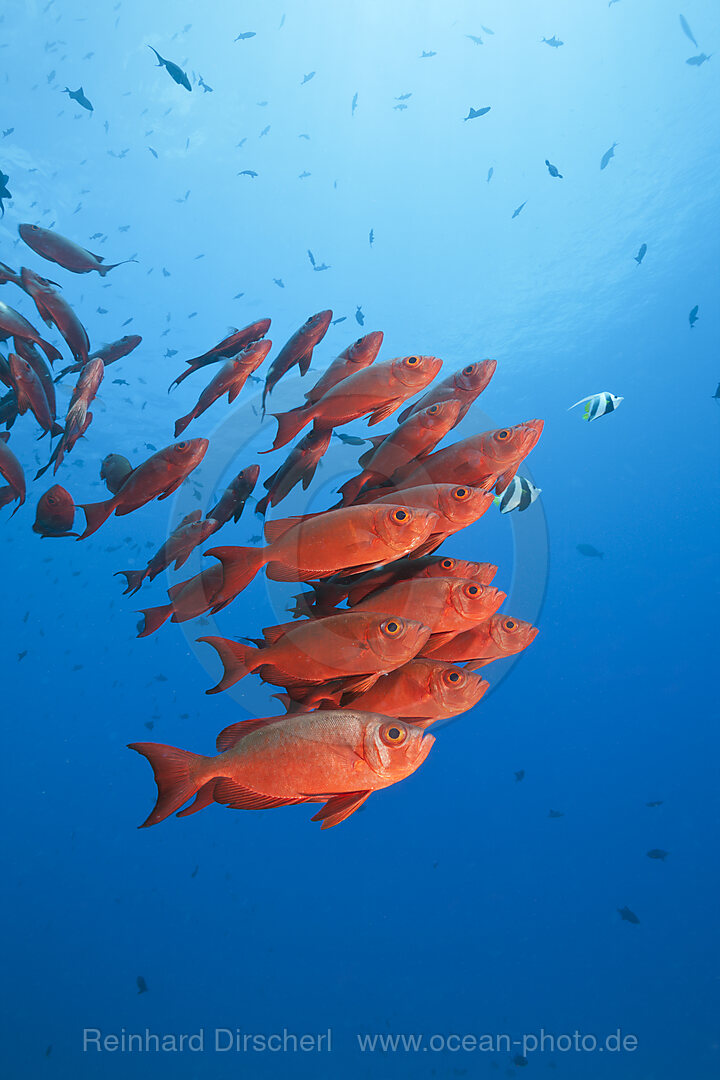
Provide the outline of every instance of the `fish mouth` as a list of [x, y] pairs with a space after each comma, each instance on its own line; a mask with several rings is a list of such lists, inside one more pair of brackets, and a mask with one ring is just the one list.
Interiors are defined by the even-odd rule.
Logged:
[[529, 421], [524, 422], [521, 427], [526, 430], [526, 434], [529, 442], [528, 452], [537, 444], [544, 427], [544, 421], [541, 419], [534, 419]]
[[435, 741], [435, 737], [430, 734], [423, 734], [418, 744], [417, 751], [414, 757], [414, 767], [417, 768], [423, 763], [430, 751]]

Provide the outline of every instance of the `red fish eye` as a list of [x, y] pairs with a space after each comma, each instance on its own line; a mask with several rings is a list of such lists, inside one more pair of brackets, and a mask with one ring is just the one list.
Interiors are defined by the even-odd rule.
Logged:
[[454, 560], [450, 559], [444, 559], [441, 564], [442, 568], [447, 569], [452, 569], [454, 566]]
[[407, 729], [399, 724], [390, 722], [382, 725], [380, 729], [380, 737], [385, 744], [389, 746], [400, 746], [407, 740]]
[[454, 497], [460, 500], [464, 500], [468, 497], [470, 493], [468, 489], [464, 487], [457, 487], [454, 492]]
[[180, 450], [184, 450], [186, 449], [188, 445], [187, 441], [182, 441], [176, 444], [176, 448]]
[[463, 375], [470, 375], [474, 372], [475, 368], [474, 364], [465, 367], [462, 372]]
[[474, 584], [470, 584], [465, 587], [465, 594], [469, 596], [476, 596], [480, 594], [480, 587]]
[[438, 412], [438, 407], [437, 405], [432, 405], [428, 410], [429, 414], [434, 414]]
[[383, 630], [390, 636], [395, 636], [401, 632], [401, 626], [399, 622], [395, 620], [390, 620], [384, 624]]
[[419, 357], [415, 356], [407, 357], [406, 363], [410, 366], [416, 366], [420, 361]]
[[48, 495], [47, 500], [50, 505], [54, 505], [56, 502], [56, 500], [54, 496]]
[[502, 429], [496, 433], [496, 436], [499, 440], [503, 441], [507, 440], [510, 436], [510, 432], [506, 429]]
[[504, 629], [510, 631], [514, 631], [517, 627], [517, 622], [510, 618], [505, 620], [504, 625]]
[[405, 522], [410, 517], [407, 511], [403, 509], [397, 509], [392, 513], [392, 518], [395, 522], [400, 523]]
[[448, 673], [448, 682], [455, 683], [459, 682], [461, 677], [459, 673], [455, 671]]

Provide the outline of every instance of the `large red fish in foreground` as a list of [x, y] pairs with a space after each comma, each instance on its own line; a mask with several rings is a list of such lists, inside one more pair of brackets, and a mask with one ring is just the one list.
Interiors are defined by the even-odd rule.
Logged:
[[398, 422], [402, 423], [413, 415], [433, 404], [451, 400], [461, 401], [456, 424], [461, 422], [472, 404], [487, 386], [495, 372], [497, 365], [495, 360], [489, 359], [465, 366], [461, 371], [453, 373], [436, 385], [431, 387], [419, 400], [405, 409], [398, 417]]
[[301, 376], [305, 375], [310, 365], [314, 349], [326, 334], [333, 314], [331, 310], [324, 310], [310, 317], [306, 321], [291, 337], [271, 364], [265, 383], [262, 396], [262, 411], [264, 416], [267, 396], [285, 373], [298, 364]]
[[278, 431], [272, 449], [283, 447], [308, 424], [314, 420], [317, 430], [327, 430], [369, 415], [368, 425], [374, 425], [393, 413], [405, 401], [430, 383], [442, 366], [442, 360], [436, 357], [416, 355], [392, 359], [361, 370], [345, 378], [331, 389], [318, 402], [283, 413], [273, 414], [278, 422]]
[[80, 274], [96, 271], [103, 277], [111, 270], [123, 264], [137, 261], [133, 258], [114, 264], [104, 264], [103, 257], [94, 254], [60, 234], [36, 225], [24, 223], [18, 226], [19, 235], [31, 249], [44, 258], [59, 265], [72, 272]]
[[112, 513], [121, 516], [128, 514], [156, 498], [164, 499], [173, 493], [202, 460], [209, 445], [209, 440], [202, 438], [177, 443], [157, 452], [132, 471], [112, 498], [101, 502], [80, 505], [87, 518], [87, 527], [78, 539], [83, 539], [96, 531]]
[[305, 393], [306, 403], [313, 404], [338, 383], [351, 374], [372, 364], [377, 357], [384, 337], [383, 332], [379, 331], [374, 331], [360, 338], [340, 353], [310, 390]]
[[157, 743], [133, 743], [128, 746], [147, 758], [152, 766], [158, 790], [157, 803], [141, 828], [156, 824], [178, 810], [195, 795], [194, 802], [177, 816], [185, 816], [216, 802], [233, 808], [261, 809], [308, 802], [325, 803], [314, 817], [326, 829], [348, 818], [374, 792], [407, 778], [423, 763], [435, 740], [419, 727], [375, 714], [349, 711], [318, 711], [312, 714], [242, 721], [227, 728], [217, 738], [218, 757], [207, 757]]
[[449, 642], [443, 637], [431, 637], [421, 651], [422, 655], [441, 660], [451, 659], [456, 663], [467, 663], [471, 670], [478, 669], [497, 660], [516, 654], [525, 649], [536, 637], [538, 629], [527, 622], [511, 616], [493, 614], [487, 620], [460, 633]]

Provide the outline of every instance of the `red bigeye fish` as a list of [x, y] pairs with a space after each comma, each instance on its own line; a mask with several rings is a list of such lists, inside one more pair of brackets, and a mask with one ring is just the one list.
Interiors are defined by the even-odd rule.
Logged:
[[309, 716], [288, 716], [242, 721], [225, 729], [217, 738], [218, 757], [206, 757], [157, 743], [133, 743], [128, 746], [149, 759], [158, 789], [157, 803], [142, 827], [156, 824], [180, 809], [194, 795], [194, 802], [177, 816], [186, 816], [216, 802], [236, 809], [260, 809], [307, 802], [324, 803], [312, 820], [322, 821], [322, 828], [332, 827], [349, 817], [372, 793], [407, 778], [423, 763], [433, 745], [434, 737], [401, 720], [348, 710], [344, 711], [318, 711]]
[[411, 416], [433, 404], [454, 399], [460, 401], [461, 405], [458, 416], [455, 422], [457, 424], [463, 419], [471, 405], [488, 385], [497, 368], [497, 361], [490, 359], [468, 364], [461, 370], [450, 375], [435, 386], [431, 387], [424, 396], [415, 403], [407, 407], [398, 417], [398, 422], [402, 423]]
[[520, 464], [535, 446], [543, 429], [543, 421], [535, 419], [512, 427], [491, 431], [465, 439], [431, 455], [395, 485], [395, 491], [401, 491], [408, 487], [433, 483], [460, 482], [490, 490], [495, 486], [496, 493], [501, 494], [513, 478]]
[[63, 428], [56, 423], [51, 413], [45, 392], [41, 382], [31, 365], [15, 353], [9, 353], [9, 360], [10, 370], [17, 401], [18, 411], [22, 416], [29, 408], [34, 415], [44, 434], [49, 432], [52, 437], [63, 432]]
[[36, 473], [36, 480], [42, 475], [54, 461], [54, 473], [56, 473], [66, 454], [71, 452], [79, 438], [85, 434], [93, 419], [93, 415], [88, 409], [104, 376], [104, 365], [101, 359], [92, 360], [82, 368], [78, 382], [74, 390], [66, 418], [64, 431], [60, 440], [52, 454], [49, 462]]
[[26, 487], [24, 473], [20, 463], [8, 446], [9, 432], [0, 432], [0, 474], [9, 484], [0, 488], [0, 508], [17, 499], [18, 505], [13, 512], [13, 516], [24, 502], [26, 495]]
[[331, 431], [318, 432], [313, 429], [304, 436], [292, 450], [284, 463], [263, 483], [268, 492], [257, 504], [256, 513], [264, 516], [269, 506], [276, 506], [301, 480], [304, 491], [310, 485], [320, 460], [327, 450], [331, 439]]
[[[106, 367], [110, 364], [128, 355], [141, 344], [143, 338], [139, 335], [126, 335], [117, 341], [101, 347], [88, 355], [88, 360], [101, 359]], [[78, 362], [63, 369], [55, 379], [56, 383], [67, 374], [78, 372], [82, 370], [83, 362]]]
[[102, 257], [94, 254], [61, 235], [50, 230], [33, 224], [20, 224], [18, 230], [23, 241], [34, 251], [48, 261], [55, 263], [72, 272], [80, 274], [96, 271], [103, 277], [111, 270], [125, 263], [138, 261], [134, 258], [114, 264], [105, 265]]
[[342, 506], [354, 501], [366, 485], [370, 488], [390, 481], [397, 470], [425, 458], [455, 425], [461, 408], [461, 402], [457, 400], [447, 400], [415, 413], [390, 434], [370, 438], [374, 446], [359, 458], [358, 463], [363, 469], [362, 473], [347, 482], [338, 490], [342, 496]]
[[185, 361], [189, 366], [188, 370], [184, 371], [169, 385], [168, 392], [194, 372], [203, 367], [223, 359], [233, 358], [240, 352], [263, 338], [270, 328], [271, 320], [266, 318], [259, 320], [240, 330], [236, 330], [217, 345], [205, 353]]
[[[489, 683], [480, 676], [452, 663], [447, 663], [425, 658], [416, 658], [378, 679], [374, 686], [362, 694], [347, 695], [351, 701], [339, 707], [357, 709], [369, 712], [410, 719], [419, 726], [426, 727], [435, 720], [445, 719], [462, 714], [476, 705], [489, 687]], [[332, 707], [335, 703], [331, 698], [320, 702], [320, 708]]]
[[19, 337], [14, 339], [15, 352], [31, 365], [39, 379], [43, 387], [52, 417], [56, 418], [57, 408], [55, 388], [51, 372], [44, 358], [30, 341]]
[[278, 581], [300, 581], [323, 577], [351, 569], [365, 570], [405, 555], [423, 543], [439, 524], [439, 516], [434, 512], [394, 505], [390, 506], [351, 507], [328, 512], [316, 517], [279, 519], [265, 524], [266, 548], [230, 547], [209, 549], [205, 554], [219, 558], [223, 568], [223, 585], [211, 608], [214, 613], [240, 593], [263, 566], [267, 566], [267, 578]]
[[217, 504], [206, 514], [206, 518], [213, 519], [216, 523], [215, 532], [224, 525], [232, 518], [235, 523], [239, 521], [248, 498], [256, 485], [260, 469], [259, 465], [254, 464], [240, 471], [228, 486]]
[[316, 430], [328, 430], [370, 414], [369, 425], [375, 424], [393, 413], [403, 402], [430, 383], [442, 367], [442, 360], [429, 356], [411, 356], [389, 360], [366, 368], [347, 377], [329, 391], [316, 403], [273, 416], [278, 420], [278, 432], [272, 449], [276, 449], [286, 444], [310, 422], [315, 421]]
[[423, 621], [431, 630], [432, 634], [457, 633], [482, 622], [497, 611], [506, 598], [505, 593], [490, 585], [484, 585], [472, 579], [438, 578], [416, 578], [397, 582], [378, 592], [372, 594], [353, 605], [352, 611], [386, 612], [408, 617], [414, 612], [421, 613]]
[[13, 283], [22, 289], [22, 285], [20, 276], [8, 266], [0, 261], [0, 284]]
[[297, 364], [301, 375], [305, 375], [310, 365], [314, 348], [325, 336], [333, 314], [331, 310], [324, 310], [310, 317], [291, 337], [272, 362], [264, 386], [262, 398], [262, 411], [264, 417], [266, 399], [282, 376]]
[[84, 365], [88, 363], [90, 344], [86, 330], [69, 304], [51, 283], [23, 266], [21, 272], [23, 288], [33, 299], [39, 313], [47, 325], [56, 327], [67, 343], [76, 361]]
[[178, 419], [175, 424], [175, 438], [179, 436], [191, 422], [203, 413], [216, 401], [227, 393], [228, 403], [232, 403], [241, 391], [249, 376], [263, 361], [272, 347], [271, 340], [263, 340], [248, 348], [235, 359], [230, 359], [214, 377], [203, 391], [193, 409], [186, 415]]
[[0, 332], [12, 337], [23, 338], [39, 346], [43, 351], [51, 363], [58, 359], [62, 359], [62, 354], [52, 345], [41, 337], [33, 326], [18, 312], [0, 300]]
[[100, 477], [105, 483], [107, 488], [113, 495], [117, 493], [122, 485], [133, 470], [132, 466], [128, 459], [122, 455], [111, 453], [104, 458], [101, 464]]
[[431, 628], [415, 620], [363, 612], [345, 612], [324, 618], [264, 629], [265, 640], [259, 648], [221, 637], [205, 637], [198, 639], [216, 649], [225, 670], [219, 683], [206, 693], [213, 694], [225, 690], [250, 673], [257, 672], [264, 681], [289, 688], [296, 684], [317, 684], [341, 677], [363, 675], [357, 687], [364, 690], [381, 674], [400, 666], [416, 655], [430, 636]]
[[176, 623], [188, 621], [212, 609], [219, 610], [231, 601], [220, 602], [214, 609], [215, 598], [219, 595], [223, 585], [223, 573], [221, 564], [214, 564], [187, 581], [175, 584], [168, 591], [170, 603], [142, 610], [143, 624], [137, 637], [145, 637], [153, 633], [169, 619]]
[[344, 578], [332, 578], [312, 584], [314, 593], [297, 594], [295, 617], [305, 614], [329, 614], [332, 609], [346, 599], [351, 607], [366, 597], [388, 587], [398, 581], [422, 578], [445, 577], [472, 579], [482, 584], [490, 584], [497, 572], [497, 567], [488, 563], [479, 563], [446, 556], [431, 555], [418, 558], [404, 558], [360, 575]]
[[34, 532], [45, 538], [50, 537], [61, 537], [75, 536], [79, 534], [70, 532], [72, 528], [75, 512], [74, 502], [69, 492], [59, 484], [55, 485], [42, 495], [38, 503], [35, 521], [32, 527]]
[[486, 621], [459, 634], [449, 642], [441, 638], [435, 639], [431, 638], [422, 650], [422, 654], [440, 660], [447, 660], [451, 656], [456, 663], [469, 662], [468, 666], [470, 670], [475, 670], [496, 660], [518, 653], [527, 647], [536, 637], [538, 630], [529, 623], [506, 615], [494, 614]]
[[124, 594], [133, 594], [139, 590], [145, 578], [152, 580], [161, 572], [166, 569], [174, 562], [174, 570], [180, 569], [195, 548], [217, 529], [217, 522], [211, 518], [201, 519], [201, 510], [196, 510], [184, 518], [165, 543], [149, 561], [146, 567], [140, 570], [127, 570], [118, 572], [113, 576], [125, 576], [127, 584]]
[[349, 346], [334, 360], [316, 383], [305, 395], [307, 404], [314, 404], [338, 383], [349, 375], [371, 365], [377, 357], [384, 337], [383, 332], [375, 331], [363, 336]]
[[400, 498], [410, 506], [435, 510], [440, 518], [439, 528], [415, 551], [416, 557], [431, 554], [446, 538], [463, 528], [477, 521], [493, 503], [493, 495], [481, 489], [462, 485], [442, 484], [438, 483], [409, 488], [397, 494], [391, 492], [376, 499], [370, 505], [394, 504]]
[[123, 517], [158, 497], [162, 499], [169, 497], [202, 460], [209, 445], [209, 440], [201, 438], [176, 443], [157, 452], [132, 471], [114, 496], [106, 501], [80, 505], [87, 518], [87, 527], [78, 539], [82, 539], [94, 533], [112, 513]]

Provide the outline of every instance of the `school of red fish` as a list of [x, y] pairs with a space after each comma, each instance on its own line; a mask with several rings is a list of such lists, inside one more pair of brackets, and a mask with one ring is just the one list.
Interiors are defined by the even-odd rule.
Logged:
[[[337, 427], [365, 417], [371, 427], [402, 409], [392, 430], [368, 439], [372, 446], [358, 458], [359, 473], [341, 486], [339, 504], [321, 513], [266, 521], [264, 547], [214, 546], [203, 552], [213, 560], [202, 572], [169, 588], [166, 603], [145, 609], [140, 638], [153, 633], [167, 620], [182, 622], [228, 606], [263, 568], [271, 581], [308, 583], [309, 589], [298, 594], [292, 621], [262, 629], [262, 638], [239, 641], [213, 636], [198, 639], [217, 651], [224, 673], [210, 694], [221, 692], [252, 673], [278, 688], [285, 715], [236, 722], [217, 736], [217, 755], [208, 757], [158, 743], [138, 742], [129, 746], [149, 760], [157, 785], [157, 802], [143, 826], [195, 812], [214, 802], [234, 808], [268, 808], [307, 802], [323, 804], [314, 817], [325, 829], [346, 819], [375, 791], [404, 779], [420, 768], [435, 740], [426, 730], [437, 720], [458, 716], [478, 703], [489, 686], [478, 670], [524, 649], [536, 637], [536, 627], [498, 611], [507, 596], [491, 584], [498, 567], [438, 554], [444, 540], [480, 519], [539, 440], [544, 423], [537, 419], [477, 434], [438, 449], [496, 374], [495, 360], [476, 361], [438, 381], [443, 360], [425, 354], [378, 360], [384, 334], [376, 331], [363, 336], [336, 357], [296, 409], [274, 414], [277, 430], [271, 453], [312, 425], [268, 479], [256, 512], [264, 515], [300, 483], [307, 489]], [[8, 444], [15, 418], [29, 411], [45, 434], [58, 441], [36, 479], [52, 465], [55, 473], [93, 422], [90, 408], [109, 365], [137, 348], [142, 338], [131, 336], [92, 352], [85, 328], [55, 284], [23, 266], [19, 274], [0, 262], [0, 284], [14, 284], [32, 299], [42, 320], [59, 331], [74, 361], [53, 380], [49, 365], [63, 357], [20, 312], [0, 301], [0, 341], [12, 339], [14, 350], [0, 357], [0, 379], [9, 390], [0, 400], [0, 475], [0, 507], [26, 499], [25, 471]], [[77, 507], [68, 490], [56, 483], [39, 498], [33, 531], [44, 537], [89, 537], [112, 515], [124, 516], [174, 493], [204, 458], [210, 440], [197, 436], [165, 447], [134, 468], [122, 454], [106, 454], [99, 470], [111, 497]], [[232, 403], [272, 350], [268, 317], [235, 332], [205, 353], [191, 359], [169, 389], [208, 366], [219, 365], [191, 411], [176, 421], [175, 439], [223, 396]], [[260, 465], [252, 464], [240, 470], [212, 510], [187, 515], [143, 569], [119, 571], [132, 594], [169, 567], [180, 568], [195, 548], [240, 514], [260, 477]], [[268, 368], [262, 396], [263, 415], [274, 386], [294, 366], [304, 376], [333, 316], [327, 309], [310, 317], [279, 351]], [[36, 254], [71, 272], [105, 274], [114, 267], [56, 232], [21, 224], [20, 236]], [[70, 372], [79, 375], [63, 425], [58, 422], [54, 383]], [[72, 533], [77, 508], [85, 513], [85, 529]]]

